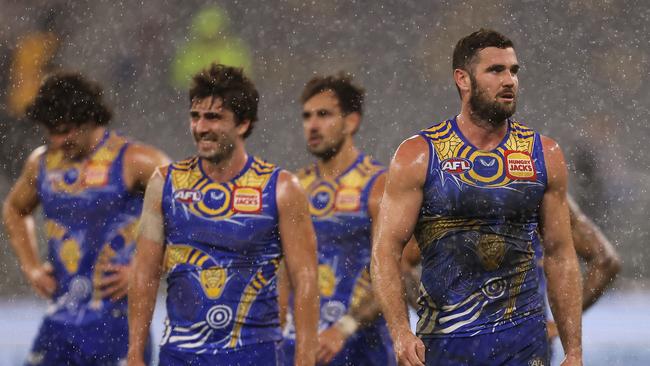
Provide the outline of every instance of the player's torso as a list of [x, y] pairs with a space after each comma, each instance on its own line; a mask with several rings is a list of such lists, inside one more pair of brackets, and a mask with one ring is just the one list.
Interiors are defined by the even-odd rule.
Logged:
[[202, 171], [200, 158], [196, 158], [173, 164], [169, 167], [163, 192], [162, 205], [167, 246], [165, 268], [168, 273], [167, 307], [168, 323], [163, 339], [163, 347], [187, 352], [219, 352], [241, 346], [280, 339], [276, 282], [276, 273], [282, 253], [278, 230], [278, 215], [276, 203], [276, 185], [279, 171], [275, 166], [250, 156], [245, 166], [234, 180], [224, 183], [214, 182]]
[[102, 300], [94, 286], [104, 275], [97, 266], [104, 263], [127, 264], [133, 251], [137, 224], [142, 205], [142, 196], [129, 193], [123, 178], [123, 156], [128, 144], [126, 139], [114, 133], [107, 132], [103, 139], [87, 159], [79, 162], [71, 163], [64, 160], [60, 152], [47, 151], [41, 159], [37, 190], [44, 214], [49, 260], [53, 265], [58, 286], [48, 313], [51, 319], [76, 324], [91, 322], [100, 318], [110, 309], [113, 316], [125, 316], [126, 300], [114, 304], [109, 300]]
[[348, 311], [353, 302], [359, 301], [370, 288], [368, 268], [370, 261], [372, 224], [368, 209], [368, 203], [370, 192], [377, 177], [384, 171], [384, 167], [369, 157], [361, 154], [353, 164], [335, 179], [326, 179], [320, 176], [316, 164], [298, 173], [300, 181], [308, 195], [311, 213], [317, 238], [319, 266], [319, 285], [321, 300], [321, 328], [330, 326]]
[[534, 247], [539, 244], [538, 230], [539, 210], [546, 187], [546, 171], [540, 137], [530, 129], [516, 122], [508, 121], [508, 132], [502, 142], [492, 151], [481, 151], [472, 146], [459, 131], [456, 121], [452, 119], [431, 127], [420, 134], [429, 144], [430, 158], [421, 210], [415, 233], [422, 252], [423, 268], [418, 329], [420, 336], [463, 336], [496, 331], [510, 327], [521, 321], [538, 315], [543, 306], [537, 290], [538, 278], [535, 268]]

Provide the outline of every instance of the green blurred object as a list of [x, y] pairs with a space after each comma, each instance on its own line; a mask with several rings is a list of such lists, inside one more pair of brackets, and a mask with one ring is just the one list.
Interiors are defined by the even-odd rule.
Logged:
[[187, 88], [193, 75], [215, 62], [231, 66], [242, 67], [249, 76], [251, 75], [251, 63], [249, 47], [243, 40], [229, 33], [228, 28], [230, 22], [226, 14], [219, 7], [211, 6], [200, 11], [192, 20], [190, 40], [177, 51], [172, 67], [172, 82], [175, 87], [183, 89]]

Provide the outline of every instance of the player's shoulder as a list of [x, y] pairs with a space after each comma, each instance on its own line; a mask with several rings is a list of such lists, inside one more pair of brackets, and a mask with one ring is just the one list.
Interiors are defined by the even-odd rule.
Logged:
[[312, 163], [299, 169], [295, 171], [295, 175], [300, 179], [305, 179], [316, 175], [316, 167], [314, 163]]
[[39, 168], [42, 159], [46, 156], [48, 149], [46, 145], [42, 145], [33, 150], [28, 156], [25, 162], [23, 167], [23, 171], [32, 174], [36, 174]]
[[172, 170], [174, 171], [187, 172], [191, 171], [198, 167], [199, 160], [198, 156], [193, 156], [180, 160], [174, 161], [161, 167], [161, 169], [165, 169], [165, 171]]
[[358, 166], [359, 168], [363, 169], [372, 174], [381, 172], [385, 170], [386, 166], [382, 163], [372, 157], [372, 156], [364, 154]]
[[419, 134], [410, 137], [406, 139], [399, 145], [393, 158], [393, 162], [396, 161], [416, 163], [419, 162], [415, 159], [420, 159], [424, 153], [427, 157], [429, 153], [429, 146], [426, 140]]
[[511, 131], [517, 134], [525, 136], [532, 135], [535, 133], [535, 130], [518, 120], [514, 119], [510, 120], [510, 127]]
[[541, 141], [545, 156], [549, 154], [554, 155], [560, 153], [561, 155], [561, 150], [560, 146], [556, 140], [548, 136], [544, 135], [540, 135], [540, 141]]
[[280, 170], [277, 165], [257, 156], [253, 156], [252, 159], [250, 168], [254, 171], [259, 175], [270, 174]]
[[429, 127], [419, 131], [418, 135], [433, 139], [436, 139], [445, 136], [453, 131], [453, 119], [447, 119], [435, 123]]
[[155, 165], [161, 165], [169, 163], [169, 159], [165, 153], [159, 149], [151, 145], [138, 141], [130, 141], [127, 146], [125, 153], [127, 161], [144, 161], [146, 162], [151, 161], [158, 164]]

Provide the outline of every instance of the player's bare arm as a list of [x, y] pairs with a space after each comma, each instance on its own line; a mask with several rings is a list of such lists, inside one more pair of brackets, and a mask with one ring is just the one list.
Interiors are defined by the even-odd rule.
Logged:
[[[583, 293], [582, 304], [583, 312], [593, 305], [602, 295], [615, 279], [621, 268], [621, 260], [612, 244], [593, 221], [584, 214], [573, 198], [569, 195], [568, 200], [571, 222], [572, 236], [576, 252], [579, 258], [585, 262], [585, 272], [583, 280]], [[554, 321], [549, 321], [547, 325], [550, 339], [558, 336], [557, 327]]]
[[30, 284], [38, 294], [46, 298], [50, 298], [56, 289], [56, 281], [52, 275], [52, 269], [50, 265], [42, 262], [39, 256], [34, 224], [33, 212], [39, 204], [36, 184], [41, 156], [45, 151], [45, 147], [40, 147], [33, 152], [27, 160], [20, 176], [10, 191], [4, 202], [3, 209], [3, 217], [5, 228], [9, 238], [9, 242], [19, 261], [21, 270]]
[[[145, 189], [150, 178], [157, 167], [169, 164], [169, 158], [162, 152], [150, 146], [142, 144], [132, 144], [126, 149], [124, 160], [124, 180], [129, 191], [134, 192], [143, 192]], [[126, 296], [128, 289], [128, 283], [130, 279], [131, 265], [120, 265], [107, 263], [98, 269], [107, 274], [102, 280], [97, 282], [97, 286], [101, 293], [101, 297], [110, 297], [114, 302]]]
[[317, 251], [315, 235], [309, 211], [307, 198], [296, 177], [283, 170], [278, 179], [277, 198], [279, 217], [279, 227], [287, 276], [291, 285], [294, 296], [294, 313], [296, 328], [296, 342], [295, 365], [314, 365], [317, 346], [317, 334], [319, 307], [319, 296], [317, 280]]
[[378, 228], [374, 239], [371, 269], [373, 287], [380, 303], [394, 342], [395, 351], [400, 365], [423, 365], [425, 349], [422, 341], [413, 334], [410, 329], [404, 295], [404, 286], [402, 282], [394, 280], [401, 277], [400, 261], [403, 249], [412, 236], [418, 217], [423, 195], [422, 190], [425, 180], [429, 151], [425, 141], [417, 136], [404, 141], [398, 149], [391, 163], [377, 221]]
[[548, 283], [548, 297], [566, 356], [564, 365], [582, 365], [581, 327], [582, 305], [582, 285], [576, 253], [572, 242], [569, 211], [567, 199], [567, 188], [568, 174], [562, 151], [555, 141], [546, 137], [542, 137], [542, 141], [548, 176], [548, 185], [542, 201], [541, 214], [541, 232], [543, 237], [544, 255], [544, 268]]
[[150, 178], [158, 167], [166, 165], [170, 163], [169, 158], [161, 151], [148, 145], [142, 144], [131, 144], [125, 153], [125, 178], [127, 186], [130, 191], [144, 191]]
[[129, 346], [128, 361], [130, 366], [139, 365], [144, 365], [144, 352], [147, 341], [161, 275], [164, 255], [164, 230], [161, 203], [164, 180], [163, 172], [156, 170], [149, 181], [145, 194], [143, 210], [140, 221], [140, 229], [136, 245], [136, 250], [132, 264], [137, 270], [133, 271], [132, 277], [129, 288]]
[[596, 302], [606, 289], [615, 279], [621, 268], [621, 260], [612, 244], [602, 232], [581, 210], [575, 201], [569, 195], [568, 199], [572, 230], [572, 236], [575, 248], [579, 257], [585, 261], [586, 266], [583, 287], [583, 299], [582, 303], [583, 311], [587, 309]]

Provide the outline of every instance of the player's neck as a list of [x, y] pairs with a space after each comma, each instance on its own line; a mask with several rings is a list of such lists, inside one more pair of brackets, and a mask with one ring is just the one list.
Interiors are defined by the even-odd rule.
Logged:
[[498, 124], [494, 124], [481, 119], [474, 114], [472, 114], [469, 108], [463, 108], [463, 109], [456, 119], [458, 127], [465, 138], [478, 149], [487, 151], [495, 149], [503, 139], [508, 130], [507, 119]]
[[326, 160], [320, 160], [317, 162], [319, 170], [321, 176], [327, 178], [331, 178], [333, 179], [337, 177], [347, 169], [358, 157], [360, 153], [358, 149], [353, 145], [352, 139], [348, 139], [342, 146], [338, 153], [330, 159]]
[[231, 157], [217, 162], [211, 161], [207, 159], [201, 159], [201, 165], [205, 174], [216, 182], [226, 182], [231, 180], [239, 174], [246, 164], [248, 156], [242, 143], [241, 145], [236, 146]]
[[106, 131], [106, 127], [99, 127], [93, 126], [91, 130], [85, 133], [88, 133], [86, 140], [87, 142], [78, 156], [72, 159], [67, 159], [73, 162], [77, 162], [82, 161], [86, 159], [91, 156], [103, 139]]

